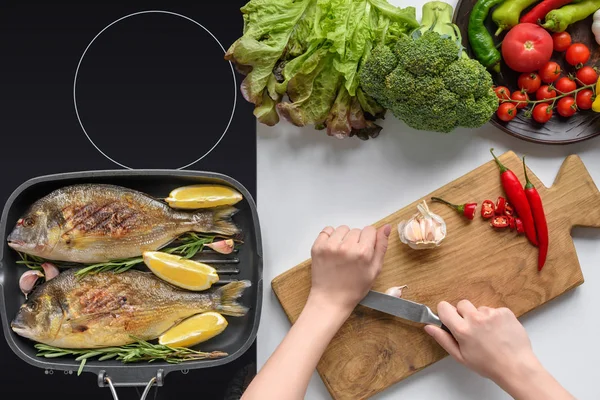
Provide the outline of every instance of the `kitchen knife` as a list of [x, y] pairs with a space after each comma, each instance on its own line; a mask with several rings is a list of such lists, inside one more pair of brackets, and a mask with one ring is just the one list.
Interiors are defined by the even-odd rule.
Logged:
[[448, 328], [442, 323], [438, 316], [434, 314], [428, 306], [375, 291], [370, 291], [364, 299], [359, 304], [403, 319], [425, 324], [431, 324], [439, 327], [448, 333], [452, 334]]

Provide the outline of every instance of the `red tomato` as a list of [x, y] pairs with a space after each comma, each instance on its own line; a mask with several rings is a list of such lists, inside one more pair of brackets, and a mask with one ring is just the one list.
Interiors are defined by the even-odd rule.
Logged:
[[576, 85], [575, 81], [574, 81], [567, 77], [562, 77], [556, 82], [554, 86], [558, 92], [562, 93], [562, 94], [571, 92], [577, 89], [577, 85]]
[[512, 69], [519, 72], [532, 72], [537, 70], [550, 61], [553, 50], [553, 43], [552, 38], [548, 32], [537, 24], [527, 23], [520, 23], [511, 29], [506, 35], [502, 43], [502, 56], [507, 65]]
[[562, 52], [568, 49], [568, 48], [571, 44], [571, 37], [569, 33], [565, 31], [566, 32], [559, 32], [552, 34], [553, 44], [554, 51], [561, 52]]
[[517, 108], [518, 109], [522, 109], [526, 107], [527, 106], [527, 102], [529, 99], [527, 93], [522, 91], [516, 91], [512, 93], [511, 99], [515, 101], [520, 101], [523, 103], [513, 103]]
[[561, 69], [559, 65], [555, 62], [548, 62], [539, 70], [539, 74], [542, 81], [546, 83], [551, 83], [555, 81], [559, 77], [561, 73]]
[[557, 104], [557, 110], [560, 115], [564, 117], [570, 117], [576, 113], [577, 111], [576, 103], [574, 97], [568, 96], [560, 99]]
[[[544, 85], [539, 88], [536, 93], [536, 100], [541, 100], [552, 99], [556, 97], [556, 90], [552, 89], [551, 91], [549, 85]], [[545, 103], [550, 105], [551, 100]]]
[[516, 114], [517, 114], [517, 110], [514, 104], [512, 103], [504, 103], [499, 106], [499, 107], [497, 111], [497, 115], [499, 119], [506, 122], [510, 121], [515, 118]]
[[576, 99], [576, 103], [577, 107], [581, 110], [587, 110], [591, 109], [593, 101], [593, 91], [588, 89], [584, 89], [577, 93]]
[[507, 87], [503, 86], [498, 86], [493, 88], [497, 96], [500, 100], [510, 100], [511, 96], [510, 90]]
[[575, 66], [579, 64], [585, 64], [589, 60], [590, 56], [590, 51], [587, 46], [581, 43], [574, 43], [567, 49], [566, 56], [566, 61], [571, 65]]
[[544, 123], [548, 121], [552, 116], [553, 112], [551, 106], [547, 104], [539, 104], [535, 106], [535, 107], [532, 114], [534, 120], [540, 123]]
[[528, 94], [535, 93], [539, 88], [541, 84], [541, 80], [539, 75], [535, 71], [530, 73], [523, 73], [519, 76], [518, 81], [518, 87], [525, 90]]
[[597, 83], [598, 79], [598, 74], [595, 69], [589, 66], [584, 66], [578, 70], [576, 75], [578, 80], [585, 85], [591, 85]]

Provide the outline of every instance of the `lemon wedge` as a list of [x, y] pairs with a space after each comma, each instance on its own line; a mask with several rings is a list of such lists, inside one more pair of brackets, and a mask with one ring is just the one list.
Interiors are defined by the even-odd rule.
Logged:
[[221, 314], [214, 312], [205, 313], [193, 316], [183, 321], [162, 334], [159, 338], [159, 344], [173, 347], [191, 347], [208, 340], [216, 336], [224, 331], [228, 324], [226, 320]]
[[220, 185], [191, 185], [177, 188], [173, 190], [165, 200], [171, 208], [184, 209], [198, 209], [234, 205], [243, 199], [243, 196], [236, 190], [226, 186]]
[[160, 278], [178, 287], [194, 291], [206, 290], [219, 280], [219, 277], [216, 270], [208, 265], [191, 260], [175, 255], [162, 252], [150, 252], [143, 252], [143, 260], [147, 267], [156, 275]]

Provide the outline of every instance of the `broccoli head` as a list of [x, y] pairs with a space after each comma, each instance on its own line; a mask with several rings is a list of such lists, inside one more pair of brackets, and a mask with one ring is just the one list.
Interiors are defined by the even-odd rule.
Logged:
[[477, 128], [487, 123], [498, 107], [498, 100], [492, 88], [493, 82], [490, 74], [478, 61], [469, 58], [463, 50], [458, 29], [451, 22], [453, 8], [447, 4], [439, 2], [429, 2], [423, 6], [423, 21], [431, 22], [430, 26], [423, 26], [409, 35], [402, 35], [395, 44], [380, 45], [374, 48], [359, 72], [362, 89], [382, 106], [390, 110], [398, 118], [416, 129], [449, 133], [457, 127]]

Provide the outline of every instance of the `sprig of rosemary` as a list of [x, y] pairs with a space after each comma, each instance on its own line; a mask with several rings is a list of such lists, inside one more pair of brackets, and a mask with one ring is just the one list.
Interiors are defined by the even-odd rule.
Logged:
[[65, 349], [43, 344], [36, 344], [35, 347], [38, 350], [37, 357], [54, 358], [66, 356], [77, 356], [75, 360], [81, 362], [77, 375], [80, 375], [86, 363], [87, 359], [98, 357], [98, 361], [102, 361], [113, 359], [126, 363], [139, 362], [143, 361], [152, 362], [158, 360], [162, 360], [174, 364], [190, 361], [219, 358], [227, 356], [229, 354], [218, 351], [214, 351], [209, 353], [198, 351], [183, 347], [171, 347], [163, 345], [150, 343], [141, 339], [135, 338], [136, 342], [131, 344], [120, 346], [96, 349]]
[[[160, 251], [172, 254], [180, 255], [185, 258], [192, 258], [206, 246], [215, 240], [216, 236], [212, 236], [189, 232], [178, 239], [179, 246], [162, 249]], [[87, 275], [110, 271], [117, 273], [122, 273], [144, 262], [142, 257], [136, 257], [132, 258], [99, 263], [86, 266], [77, 271], [75, 275], [81, 278]], [[41, 265], [47, 261], [39, 257], [18, 252], [21, 259], [17, 264], [22, 264], [32, 269], [42, 270]], [[59, 263], [52, 261], [58, 267], [72, 267], [78, 265], [66, 263]]]
[[42, 270], [44, 269], [40, 266], [45, 262], [47, 262], [45, 260], [39, 257], [19, 252], [17, 252], [22, 260], [16, 262], [16, 264], [19, 264], [24, 265], [29, 268], [35, 270]]

